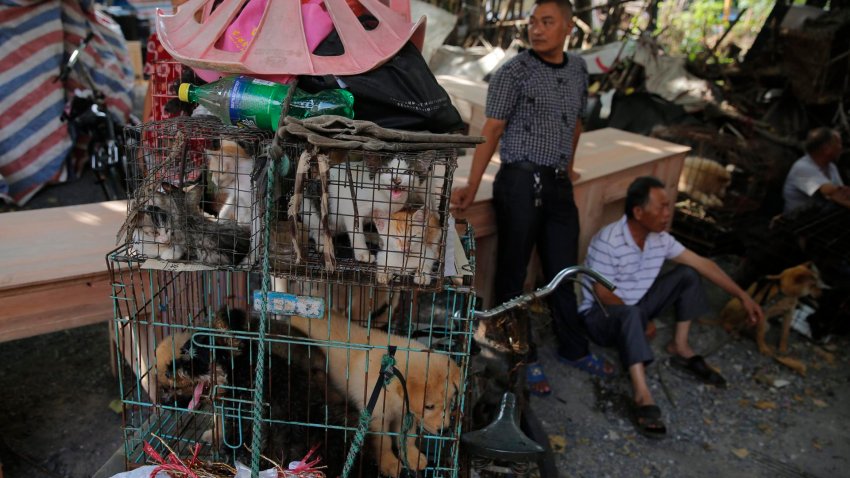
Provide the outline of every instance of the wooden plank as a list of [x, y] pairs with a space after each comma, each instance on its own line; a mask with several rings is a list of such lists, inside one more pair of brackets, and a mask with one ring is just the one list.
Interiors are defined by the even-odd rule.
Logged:
[[106, 271], [106, 254], [115, 247], [116, 235], [126, 215], [126, 201], [111, 201], [83, 205], [4, 213], [0, 217], [0, 278], [0, 290], [25, 285], [43, 284], [72, 277], [83, 276]]
[[112, 290], [111, 283], [106, 273], [79, 281], [74, 280], [58, 282], [54, 287], [19, 288], [12, 291], [5, 291], [0, 297], [0, 342], [28, 337], [91, 324], [106, 321], [112, 318], [113, 311], [111, 298]]
[[6, 213], [0, 215], [0, 291], [0, 342], [28, 337], [109, 320], [113, 313], [111, 297], [112, 291], [105, 255], [115, 247], [116, 234], [124, 220], [127, 207], [126, 200], [90, 204]]

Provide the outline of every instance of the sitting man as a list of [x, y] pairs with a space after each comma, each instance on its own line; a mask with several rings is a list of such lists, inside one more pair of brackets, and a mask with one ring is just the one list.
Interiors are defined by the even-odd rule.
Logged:
[[[666, 232], [672, 217], [671, 202], [661, 181], [653, 177], [639, 177], [629, 186], [626, 199], [625, 215], [619, 220], [602, 228], [591, 240], [585, 263], [611, 280], [617, 287], [613, 292], [598, 284], [592, 286], [608, 315], [587, 293], [579, 309], [591, 340], [602, 346], [617, 346], [622, 364], [628, 369], [634, 393], [636, 429], [647, 437], [660, 438], [666, 435], [666, 428], [646, 382], [645, 366], [654, 360], [645, 332], [649, 321], [669, 305], [675, 306], [676, 324], [673, 338], [667, 346], [671, 364], [692, 374], [703, 382], [724, 387], [726, 381], [692, 350], [688, 342], [688, 334], [691, 321], [708, 311], [699, 273], [742, 301], [752, 323], [762, 318], [762, 311], [758, 304], [712, 261], [687, 249]], [[658, 275], [666, 258], [679, 264], [664, 274]]]
[[843, 182], [835, 163], [841, 155], [842, 147], [841, 137], [837, 131], [824, 127], [810, 131], [805, 142], [806, 155], [797, 160], [792, 166], [787, 176], [783, 187], [784, 209], [783, 214], [787, 215], [816, 199], [823, 199], [850, 209], [850, 190]]

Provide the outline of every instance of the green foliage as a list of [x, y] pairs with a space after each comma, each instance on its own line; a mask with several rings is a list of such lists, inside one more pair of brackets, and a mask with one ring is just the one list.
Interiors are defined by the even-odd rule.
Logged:
[[[731, 23], [723, 19], [723, 0], [666, 0], [659, 3], [656, 34], [660, 42], [670, 54], [685, 54], [692, 60], [702, 53], [711, 49], [729, 27]], [[724, 45], [733, 42], [744, 50], [748, 49], [757, 35], [776, 0], [739, 0], [733, 4], [732, 14], [747, 9], [724, 41]], [[715, 50], [719, 60], [725, 62], [734, 60], [725, 56], [723, 48]]]

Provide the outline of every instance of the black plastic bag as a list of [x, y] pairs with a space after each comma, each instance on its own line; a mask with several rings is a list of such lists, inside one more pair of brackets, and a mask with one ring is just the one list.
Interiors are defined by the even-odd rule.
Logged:
[[[331, 88], [340, 88], [337, 77], [355, 97], [354, 107], [355, 119], [371, 121], [383, 127], [415, 131], [428, 131], [434, 133], [458, 132], [465, 128], [462, 120], [445, 90], [438, 83], [418, 49], [408, 41], [397, 54], [385, 63], [365, 73], [348, 76], [299, 76], [299, 88], [312, 93]], [[343, 53], [343, 46], [335, 29], [319, 44], [314, 53], [320, 56], [335, 56]], [[365, 14], [359, 18], [366, 29], [374, 28], [376, 19]]]

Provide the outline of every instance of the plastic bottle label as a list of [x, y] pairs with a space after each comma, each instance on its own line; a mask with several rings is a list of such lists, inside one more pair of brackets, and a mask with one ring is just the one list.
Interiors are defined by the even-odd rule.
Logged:
[[273, 120], [270, 115], [279, 114], [280, 101], [276, 98], [280, 85], [272, 82], [245, 77], [239, 77], [234, 80], [230, 95], [229, 106], [229, 113], [231, 124], [259, 128], [269, 130], [273, 130]]

